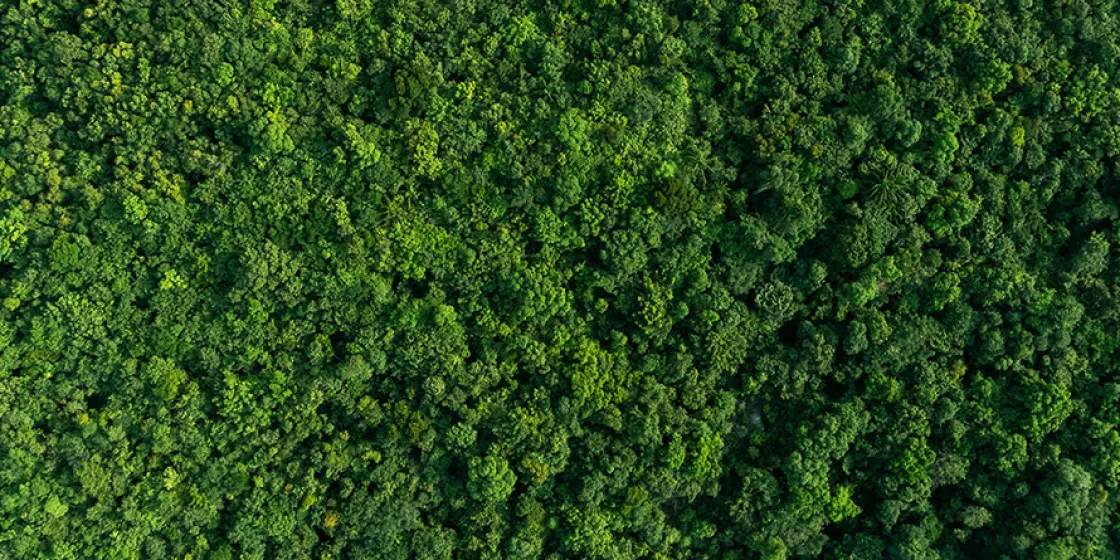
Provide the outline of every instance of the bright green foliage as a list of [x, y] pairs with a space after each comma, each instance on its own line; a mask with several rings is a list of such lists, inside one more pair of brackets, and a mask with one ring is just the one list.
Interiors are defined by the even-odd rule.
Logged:
[[501, 458], [490, 455], [472, 458], [469, 465], [469, 475], [467, 487], [472, 497], [483, 502], [501, 502], [507, 499], [513, 491], [516, 477], [510, 469], [507, 461]]
[[1115, 0], [758, 1], [754, 0], [310, 1], [30, 0], [0, 4], [0, 559], [647, 559], [704, 558], [1112, 559], [1120, 548], [1120, 148], [1120, 4]]

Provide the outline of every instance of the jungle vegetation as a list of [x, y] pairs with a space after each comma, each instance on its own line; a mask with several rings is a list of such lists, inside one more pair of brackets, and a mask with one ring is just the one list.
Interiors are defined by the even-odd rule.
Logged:
[[0, 557], [15, 559], [273, 560], [388, 559], [1114, 559], [1120, 546], [1120, 269], [1110, 250], [1120, 239], [1120, 9], [1115, 0], [96, 0], [4, 0], [0, 19]]

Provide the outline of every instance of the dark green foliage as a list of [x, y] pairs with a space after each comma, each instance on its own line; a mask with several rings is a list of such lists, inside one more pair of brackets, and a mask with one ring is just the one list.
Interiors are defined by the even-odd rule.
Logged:
[[530, 2], [40, 0], [0, 4], [0, 559], [793, 558], [1115, 559], [1120, 543], [1120, 271], [1112, 252], [1120, 242], [1120, 8], [1114, 0], [867, 2], [537, 0]]

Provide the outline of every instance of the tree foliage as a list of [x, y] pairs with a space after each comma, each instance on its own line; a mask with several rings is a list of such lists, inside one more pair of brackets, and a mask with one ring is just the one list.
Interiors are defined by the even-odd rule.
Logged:
[[1120, 7], [1114, 0], [1016, 1], [547, 0], [491, 2], [41, 0], [0, 4], [0, 557], [76, 559], [581, 558], [1116, 558], [1120, 525], [1120, 268], [1110, 254], [1120, 240]]

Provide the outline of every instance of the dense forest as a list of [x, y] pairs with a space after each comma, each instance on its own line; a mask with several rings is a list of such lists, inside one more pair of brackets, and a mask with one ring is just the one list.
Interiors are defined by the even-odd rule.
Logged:
[[1120, 266], [1110, 251], [1120, 240], [1120, 5], [1114, 0], [333, 0], [4, 0], [0, 16], [0, 559], [742, 559], [1113, 559], [1120, 556]]

